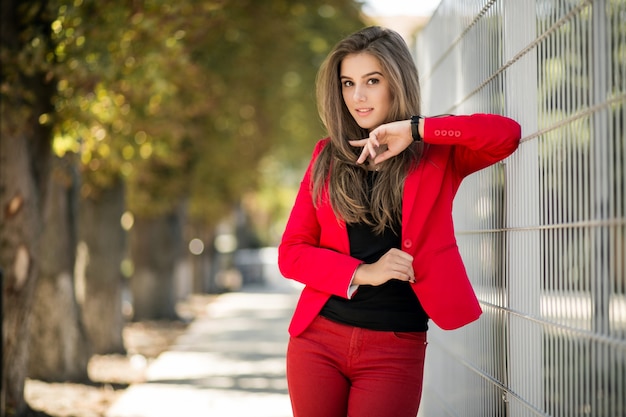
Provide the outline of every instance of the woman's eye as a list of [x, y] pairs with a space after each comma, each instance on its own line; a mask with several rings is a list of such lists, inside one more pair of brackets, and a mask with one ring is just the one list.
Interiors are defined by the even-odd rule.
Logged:
[[344, 80], [344, 84], [343, 82], [344, 87], [349, 87], [353, 85], [353, 82], [351, 81], [346, 80], [345, 82]]
[[375, 84], [379, 83], [379, 80], [375, 78], [370, 79], [368, 80], [368, 84]]

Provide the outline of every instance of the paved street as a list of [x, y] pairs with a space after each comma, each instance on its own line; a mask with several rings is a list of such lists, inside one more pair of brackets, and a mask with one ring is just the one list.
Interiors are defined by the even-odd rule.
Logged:
[[273, 274], [264, 286], [246, 286], [241, 291], [221, 295], [211, 304], [207, 315], [194, 321], [186, 332], [169, 351], [162, 353], [148, 368], [148, 382], [129, 387], [122, 396], [108, 411], [107, 417], [288, 417], [292, 415], [287, 390], [285, 375], [285, 351], [288, 338], [287, 326], [297, 298], [298, 289], [282, 278]]

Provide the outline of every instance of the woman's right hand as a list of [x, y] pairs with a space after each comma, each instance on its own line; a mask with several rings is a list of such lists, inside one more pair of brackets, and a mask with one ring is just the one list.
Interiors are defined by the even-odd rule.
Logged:
[[[364, 163], [368, 159], [372, 160], [374, 164], [378, 164], [399, 154], [410, 145], [413, 143], [410, 119], [383, 124], [372, 130], [368, 138], [348, 141], [352, 146], [359, 147], [364, 147], [357, 161], [359, 164]], [[417, 127], [422, 138], [424, 134], [424, 119], [420, 119]], [[378, 150], [381, 145], [387, 145], [383, 152], [378, 153]]]
[[357, 269], [352, 284], [355, 285], [370, 285], [377, 286], [383, 284], [391, 279], [396, 279], [413, 283], [415, 282], [415, 276], [412, 264], [413, 257], [407, 253], [393, 247], [376, 262], [371, 264], [361, 264]]

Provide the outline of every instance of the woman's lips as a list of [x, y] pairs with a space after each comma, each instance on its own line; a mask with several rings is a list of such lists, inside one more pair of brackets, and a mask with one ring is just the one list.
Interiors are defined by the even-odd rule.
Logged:
[[360, 116], [366, 116], [372, 113], [373, 112], [373, 108], [363, 108], [361, 109], [356, 109], [356, 114], [358, 114]]

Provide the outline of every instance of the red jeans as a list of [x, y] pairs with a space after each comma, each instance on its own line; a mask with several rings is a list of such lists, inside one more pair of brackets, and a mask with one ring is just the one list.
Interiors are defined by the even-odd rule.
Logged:
[[337, 323], [319, 316], [300, 336], [290, 338], [287, 354], [287, 372], [288, 388], [295, 417], [416, 417], [420, 405], [426, 344], [426, 332], [392, 332], [368, 330]]

